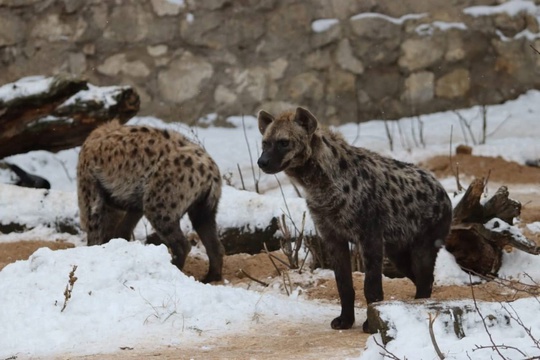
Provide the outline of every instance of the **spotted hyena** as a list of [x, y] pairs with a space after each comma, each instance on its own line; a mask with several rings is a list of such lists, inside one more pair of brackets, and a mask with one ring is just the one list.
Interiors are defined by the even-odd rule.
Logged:
[[179, 227], [180, 218], [187, 212], [192, 223], [206, 249], [209, 260], [209, 270], [203, 282], [221, 280], [224, 249], [218, 238], [215, 218], [221, 191], [221, 179], [218, 167], [209, 155], [199, 146], [193, 143], [177, 132], [157, 129], [145, 126], [122, 126], [115, 120], [94, 130], [85, 141], [80, 151], [77, 172], [78, 196], [81, 226], [88, 234], [88, 245], [102, 244], [116, 237], [129, 239], [134, 228], [144, 214], [156, 232], [147, 239], [154, 244], [163, 243], [168, 246], [172, 254], [174, 264], [181, 270], [191, 246]]
[[[307, 109], [297, 108], [296, 112], [287, 112], [275, 117], [264, 111], [260, 111], [258, 117], [259, 130], [263, 136], [262, 146], [263, 150], [258, 162], [259, 167], [266, 173], [273, 174], [283, 171], [305, 190], [308, 208], [330, 256], [341, 302], [341, 314], [330, 323], [333, 329], [346, 329], [352, 327], [355, 320], [354, 308], [355, 294], [352, 279], [349, 243], [359, 243], [363, 250], [365, 269], [364, 294], [368, 304], [383, 300], [382, 277], [383, 253], [416, 285], [416, 298], [426, 298], [431, 296], [434, 278], [433, 273], [437, 254], [449, 232], [452, 210], [450, 199], [440, 183], [427, 172], [413, 165], [382, 156], [366, 149], [349, 145], [341, 136], [330, 130], [319, 127], [317, 119]], [[369, 331], [367, 319], [362, 326], [365, 332]]]

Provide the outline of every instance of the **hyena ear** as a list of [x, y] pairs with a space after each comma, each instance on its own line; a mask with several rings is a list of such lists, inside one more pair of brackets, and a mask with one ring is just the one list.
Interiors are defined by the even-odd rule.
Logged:
[[274, 117], [270, 114], [263, 110], [260, 110], [258, 114], [258, 125], [260, 133], [264, 135], [264, 133], [269, 124], [274, 121]]
[[301, 107], [297, 107], [294, 121], [305, 129], [308, 135], [312, 135], [316, 130], [318, 126], [318, 122], [314, 115], [308, 110]]

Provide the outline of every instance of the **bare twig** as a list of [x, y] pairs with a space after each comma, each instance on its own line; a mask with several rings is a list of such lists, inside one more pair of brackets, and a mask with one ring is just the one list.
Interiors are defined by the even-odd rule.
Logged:
[[288, 266], [287, 264], [280, 259], [271, 254], [268, 249], [266, 243], [263, 243], [264, 248], [266, 253], [269, 257], [269, 258], [272, 263], [278, 274], [279, 275], [281, 275], [281, 272], [274, 261], [274, 259], [275, 259], [281, 262], [285, 265]]
[[289, 273], [286, 271], [282, 273], [282, 278], [285, 290], [289, 297], [292, 292], [292, 283], [290, 279]]
[[465, 140], [466, 144], [468, 144], [467, 137], [467, 131], [469, 135], [473, 144], [477, 146], [477, 142], [474, 136], [474, 134], [471, 128], [471, 122], [467, 121], [462, 114], [457, 111], [453, 111], [456, 116], [458, 117], [459, 121]]
[[458, 193], [462, 192], [463, 188], [460, 183], [459, 176], [459, 167], [456, 163], [456, 167], [455, 171], [454, 168], [452, 160], [452, 154], [453, 148], [452, 150], [453, 130], [453, 125], [451, 125], [450, 134], [449, 156], [450, 167], [452, 172], [454, 175], [456, 180], [456, 184]]
[[501, 359], [506, 360], [506, 359], [502, 354], [499, 349], [499, 348], [495, 343], [491, 334], [485, 321], [485, 319], [480, 310], [475, 296], [472, 280], [472, 277], [469, 273], [469, 280], [471, 291], [471, 293], [475, 309], [480, 317], [482, 321], [482, 323], [487, 334], [492, 345], [492, 349], [495, 350], [500, 357]]
[[244, 118], [244, 116], [242, 113], [242, 124], [244, 136], [246, 143], [250, 160], [251, 167], [253, 179], [254, 181], [255, 191], [260, 194], [259, 187], [259, 178], [256, 177], [255, 172], [255, 167], [253, 163], [253, 159], [246, 130]]
[[417, 120], [419, 129], [419, 139], [422, 146], [424, 149], [426, 146], [426, 144], [424, 138], [424, 124], [420, 116], [417, 116]]
[[401, 126], [401, 122], [398, 120], [397, 119], [396, 123], [402, 146], [406, 151], [410, 152], [411, 150], [411, 146], [407, 140], [407, 139], [405, 136]]
[[511, 118], [511, 116], [507, 116], [495, 129], [488, 134], [487, 133], [487, 137], [489, 137], [495, 134], [502, 126], [503, 125]]
[[77, 280], [77, 277], [75, 276], [75, 272], [77, 268], [77, 265], [73, 265], [71, 272], [69, 274], [69, 279], [64, 292], [64, 301], [62, 309], [61, 307], [61, 311], [62, 313], [65, 309], [67, 305], [67, 303], [71, 297], [74, 284]]
[[357, 128], [356, 135], [354, 139], [351, 143], [351, 145], [355, 145], [355, 143], [359, 140], [360, 136], [360, 124], [362, 123], [358, 122], [357, 123]]
[[242, 186], [242, 190], [246, 190], [245, 184], [244, 181], [242, 172], [238, 163], [237, 162], [237, 166], [241, 182]]
[[[540, 349], [540, 341], [534, 337], [529, 326], [528, 328], [523, 322], [521, 318], [517, 312], [512, 305], [513, 304], [507, 303], [506, 305], [501, 303], [501, 306], [516, 323], [521, 326], [532, 341], [535, 344], [536, 348]], [[512, 308], [512, 312], [509, 311], [506, 306], [510, 307], [511, 310]]]
[[540, 54], [540, 50], [539, 52], [532, 44], [528, 45], [530, 46], [532, 50], [538, 54]]
[[[379, 347], [385, 352], [379, 354], [383, 356], [384, 357], [388, 357], [389, 359], [396, 360], [401, 360], [401, 359], [391, 352], [383, 345], [378, 342], [376, 338], [374, 338], [375, 344]], [[406, 360], [406, 358], [402, 359], [405, 360]]]
[[393, 136], [390, 130], [390, 128], [388, 124], [388, 121], [384, 120], [384, 123], [386, 134], [388, 141], [390, 149], [390, 151], [393, 151], [394, 146], [393, 145]]
[[257, 279], [250, 275], [245, 271], [242, 269], [240, 269], [240, 272], [247, 277], [253, 281], [254, 281], [265, 287], [268, 287], [269, 285], [269, 284]]
[[481, 109], [482, 117], [482, 132], [481, 137], [480, 144], [484, 144], [486, 143], [487, 129], [487, 107], [486, 105], [482, 105]]
[[436, 352], [439, 358], [439, 359], [444, 360], [445, 358], [444, 354], [441, 351], [437, 343], [433, 327], [433, 325], [435, 321], [439, 314], [440, 313], [434, 314], [436, 315], [432, 317], [432, 313], [429, 313], [429, 332], [431, 341]]

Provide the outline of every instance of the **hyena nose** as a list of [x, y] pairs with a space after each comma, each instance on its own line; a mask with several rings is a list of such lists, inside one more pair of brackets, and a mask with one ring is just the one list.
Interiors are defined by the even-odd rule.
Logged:
[[264, 168], [268, 166], [269, 162], [269, 160], [268, 159], [264, 159], [261, 157], [259, 158], [257, 163], [260, 168]]

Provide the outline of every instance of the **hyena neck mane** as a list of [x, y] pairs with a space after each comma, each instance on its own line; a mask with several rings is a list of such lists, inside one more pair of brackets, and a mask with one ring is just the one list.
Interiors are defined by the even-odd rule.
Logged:
[[286, 174], [297, 182], [307, 190], [318, 188], [326, 188], [334, 182], [334, 178], [339, 175], [340, 171], [343, 170], [346, 159], [347, 153], [352, 153], [352, 146], [346, 143], [341, 134], [335, 132], [325, 127], [319, 127], [312, 137], [308, 146], [311, 148], [311, 155], [305, 159], [302, 165], [284, 170]]

